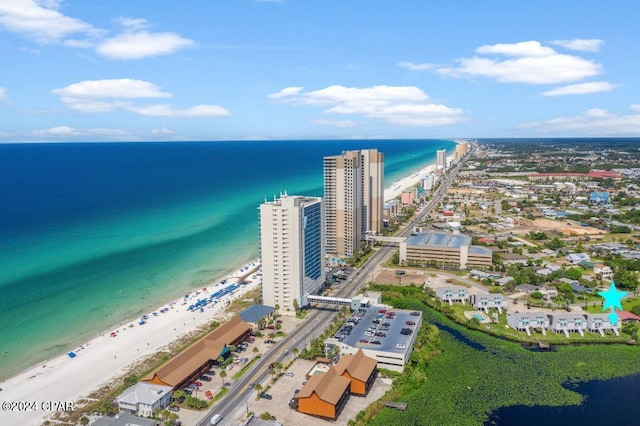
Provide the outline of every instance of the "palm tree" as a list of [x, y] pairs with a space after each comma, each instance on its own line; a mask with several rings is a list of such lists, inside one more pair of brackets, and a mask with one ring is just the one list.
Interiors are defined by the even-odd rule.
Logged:
[[259, 351], [258, 347], [257, 346], [253, 348], [253, 352], [257, 355]]
[[224, 385], [224, 379], [227, 375], [227, 372], [224, 370], [222, 370], [219, 374], [220, 378], [221, 376], [223, 387]]
[[262, 392], [263, 388], [261, 384], [260, 383], [256, 383], [258, 384], [255, 384], [254, 388], [259, 395]]

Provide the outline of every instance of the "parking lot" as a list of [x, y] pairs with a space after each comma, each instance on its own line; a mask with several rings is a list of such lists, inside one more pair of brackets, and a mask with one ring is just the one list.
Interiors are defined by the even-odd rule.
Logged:
[[381, 397], [385, 392], [391, 388], [391, 380], [378, 377], [367, 396], [363, 397], [351, 395], [336, 422], [302, 414], [289, 407], [289, 401], [294, 395], [296, 390], [301, 389], [306, 379], [306, 374], [316, 362], [297, 359], [287, 371], [294, 374], [290, 377], [285, 375], [279, 378], [275, 384], [271, 384], [270, 378], [261, 383], [264, 388], [271, 386], [265, 391], [273, 398], [269, 400], [261, 398], [256, 399], [259, 394], [254, 390], [246, 402], [239, 401], [238, 406], [233, 416], [229, 416], [225, 425], [241, 425], [247, 417], [247, 409], [257, 416], [267, 412], [276, 418], [276, 420], [285, 425], [303, 425], [308, 426], [333, 424], [338, 425], [345, 425], [362, 410]]
[[[269, 334], [275, 330], [266, 329], [262, 331], [264, 337], [256, 337], [254, 342], [248, 342], [246, 349], [233, 353], [234, 362], [225, 368], [226, 376], [223, 380], [220, 376], [220, 369], [217, 367], [212, 367], [211, 374], [205, 374], [211, 378], [211, 381], [203, 380], [196, 380], [203, 384], [193, 392], [192, 396], [202, 399], [208, 399], [207, 392], [213, 397], [219, 393], [222, 388], [224, 382], [227, 386], [231, 386], [235, 381], [232, 377], [259, 354], [263, 355], [269, 351], [275, 345], [271, 341], [276, 342], [282, 337], [269, 337]], [[178, 412], [179, 418], [185, 426], [195, 424], [203, 417], [203, 412], [187, 408], [183, 403]], [[301, 320], [289, 317], [279, 317], [282, 333], [288, 333], [294, 329]], [[245, 363], [239, 360], [246, 358]], [[246, 420], [246, 410], [244, 410], [245, 418]], [[258, 351], [254, 352], [255, 347]]]

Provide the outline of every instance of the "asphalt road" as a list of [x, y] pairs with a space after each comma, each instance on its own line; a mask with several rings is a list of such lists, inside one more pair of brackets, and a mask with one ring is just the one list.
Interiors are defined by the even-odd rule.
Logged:
[[[269, 376], [268, 365], [275, 362], [283, 363], [292, 356], [292, 350], [295, 346], [300, 350], [321, 333], [331, 322], [337, 311], [332, 309], [311, 310], [305, 321], [289, 334], [280, 340], [278, 344], [271, 349], [238, 380], [230, 387], [229, 391], [206, 415], [197, 425], [202, 426], [210, 425], [210, 419], [216, 414], [222, 415], [223, 420], [219, 425], [226, 425], [230, 415], [237, 409], [238, 405], [247, 403], [248, 399], [254, 390], [249, 388], [249, 384], [263, 381]], [[357, 292], [359, 288], [370, 281], [377, 266], [386, 261], [397, 248], [387, 245], [381, 247], [360, 269], [354, 270], [345, 283], [336, 293], [334, 297], [349, 297]], [[417, 216], [397, 235], [405, 237], [411, 234], [414, 228], [438, 204], [457, 175], [463, 163], [450, 170], [434, 195], [420, 211]], [[289, 355], [285, 355], [285, 350], [289, 350]]]

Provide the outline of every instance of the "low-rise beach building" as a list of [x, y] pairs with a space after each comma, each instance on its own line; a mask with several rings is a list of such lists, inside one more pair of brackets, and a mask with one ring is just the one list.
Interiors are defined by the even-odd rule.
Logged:
[[587, 329], [592, 332], [596, 332], [603, 336], [605, 332], [609, 330], [613, 332], [615, 335], [619, 335], [619, 331], [621, 326], [621, 320], [618, 316], [616, 323], [612, 323], [610, 316], [610, 314], [604, 313], [600, 313], [598, 314], [586, 314], [587, 324]]
[[269, 306], [258, 304], [256, 304], [249, 307], [244, 310], [239, 314], [242, 320], [252, 325], [252, 326], [256, 331], [261, 321], [266, 322], [268, 319], [273, 317], [275, 309]]
[[507, 324], [511, 327], [518, 331], [525, 332], [530, 335], [532, 330], [539, 330], [544, 335], [546, 335], [546, 331], [549, 327], [550, 323], [548, 315], [543, 312], [539, 312], [531, 311], [533, 312], [513, 313], [507, 314]]
[[550, 329], [557, 333], [564, 333], [566, 337], [569, 337], [569, 333], [578, 333], [582, 336], [584, 336], [584, 332], [587, 328], [586, 319], [584, 314], [576, 313], [553, 313], [549, 314], [550, 324]]
[[471, 304], [475, 309], [481, 310], [487, 312], [491, 309], [497, 309], [500, 313], [507, 308], [507, 301], [502, 295], [498, 294], [472, 294], [470, 298]]
[[119, 413], [114, 416], [104, 416], [100, 417], [93, 422], [92, 426], [159, 426], [160, 422], [154, 419], [150, 419], [144, 418], [127, 413]]
[[339, 375], [333, 366], [325, 373], [317, 374], [313, 375], [303, 387], [297, 395], [297, 406], [299, 412], [312, 415], [335, 420], [339, 415], [342, 409], [346, 404], [350, 391], [350, 380]]
[[455, 302], [466, 304], [468, 301], [470, 296], [467, 287], [461, 286], [451, 285], [453, 286], [448, 286], [436, 288], [436, 297], [443, 302], [448, 303], [451, 305]]
[[173, 387], [144, 382], [139, 382], [128, 388], [116, 398], [120, 410], [132, 414], [145, 417], [153, 416], [155, 409], [163, 409], [169, 406], [172, 400], [172, 393]]
[[341, 376], [350, 380], [350, 393], [356, 395], [365, 396], [368, 392], [375, 381], [377, 374], [377, 360], [366, 356], [361, 349], [353, 355], [343, 355], [335, 366], [337, 373]]
[[171, 387], [174, 390], [180, 389], [191, 383], [215, 364], [219, 357], [227, 358], [231, 353], [230, 346], [239, 344], [250, 336], [252, 325], [242, 320], [240, 316], [235, 316], [233, 319], [223, 324], [201, 339], [158, 369], [144, 378], [143, 382]]

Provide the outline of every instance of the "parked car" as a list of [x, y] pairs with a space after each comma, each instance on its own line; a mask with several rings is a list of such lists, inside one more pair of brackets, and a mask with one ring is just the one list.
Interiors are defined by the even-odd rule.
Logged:
[[176, 412], [180, 411], [180, 408], [178, 406], [174, 405], [170, 405], [167, 409], [170, 411], [172, 411]]
[[381, 343], [381, 341], [379, 340], [375, 340], [371, 342], [371, 344], [380, 345]]
[[259, 396], [264, 399], [271, 400], [272, 400], [273, 397], [269, 394], [262, 392], [264, 393], [260, 393]]
[[415, 322], [411, 321], [406, 321], [406, 325], [415, 326], [416, 324]]
[[414, 311], [410, 313], [410, 315], [415, 316], [420, 316], [420, 312], [416, 311]]
[[360, 339], [359, 342], [362, 343], [368, 343], [368, 340], [366, 339]]
[[386, 333], [381, 332], [377, 332], [376, 331], [375, 336], [380, 337], [386, 337]]
[[202, 382], [198, 381], [194, 382], [194, 384], [198, 387], [199, 387], [203, 386]]
[[200, 377], [199, 380], [203, 381], [207, 381], [208, 382], [212, 381], [212, 378], [208, 376], [204, 375]]

